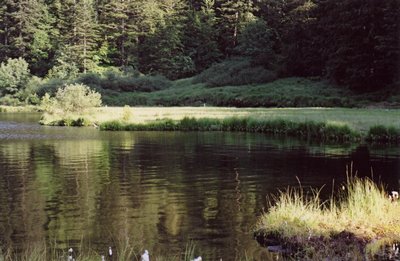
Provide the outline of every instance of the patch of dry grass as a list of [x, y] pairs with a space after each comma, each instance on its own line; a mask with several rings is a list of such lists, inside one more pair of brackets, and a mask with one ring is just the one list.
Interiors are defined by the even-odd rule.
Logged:
[[318, 191], [314, 190], [311, 194], [304, 193], [303, 189], [289, 188], [285, 191], [281, 191], [265, 214], [261, 217], [257, 226], [257, 231], [262, 232], [265, 236], [274, 235], [284, 241], [291, 242], [306, 248], [311, 244], [315, 246], [315, 240], [327, 242], [337, 239], [343, 241], [344, 237], [356, 244], [366, 245], [367, 250], [376, 250], [382, 243], [389, 244], [400, 240], [400, 201], [390, 201], [382, 186], [377, 185], [371, 179], [349, 178], [344, 190], [339, 192], [327, 202], [321, 202]]

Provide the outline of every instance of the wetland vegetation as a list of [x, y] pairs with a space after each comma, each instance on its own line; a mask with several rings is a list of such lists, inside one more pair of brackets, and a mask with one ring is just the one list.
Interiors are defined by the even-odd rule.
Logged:
[[354, 109], [332, 108], [291, 108], [268, 109], [200, 107], [132, 107], [127, 106], [123, 108], [113, 107], [89, 109], [86, 113], [75, 111], [47, 112], [42, 116], [41, 123], [45, 125], [62, 126], [99, 126], [100, 130], [127, 131], [143, 131], [147, 130], [158, 131], [230, 131], [266, 133], [272, 135], [296, 137], [320, 141], [342, 142], [351, 141], [358, 141], [398, 143], [400, 139], [400, 129], [399, 122], [395, 120], [400, 116], [400, 111], [395, 109], [390, 110], [380, 109]]
[[[111, 256], [108, 247], [103, 250], [96, 250], [87, 246], [82, 242], [79, 248], [59, 249], [55, 246], [48, 247], [43, 243], [34, 243], [21, 252], [14, 251], [10, 248], [6, 249], [0, 249], [0, 260], [7, 261], [42, 261], [49, 260], [53, 261], [58, 260], [93, 261], [106, 260], [117, 260], [121, 261], [136, 260], [141, 260], [141, 256], [144, 252], [144, 248], [135, 244], [128, 238], [122, 237], [118, 239], [117, 246], [112, 247]], [[190, 261], [199, 256], [195, 244], [190, 241], [186, 244], [185, 248], [174, 253], [167, 251], [160, 253], [149, 253], [151, 260], [160, 261]], [[245, 261], [250, 260], [245, 256], [238, 261]], [[122, 241], [121, 238], [125, 238]]]
[[382, 247], [395, 245], [392, 255], [399, 251], [400, 231], [400, 202], [398, 196], [394, 199], [389, 199], [390, 192], [385, 191], [384, 187], [367, 178], [363, 179], [349, 176], [347, 182], [327, 200], [321, 199], [319, 190], [306, 191], [303, 187], [299, 189], [289, 188], [280, 192], [276, 197], [271, 199], [268, 211], [260, 218], [255, 234], [258, 241], [265, 246], [271, 246], [282, 245], [281, 251], [289, 251], [288, 253], [305, 259], [320, 260], [327, 258], [338, 258], [342, 260], [362, 260], [368, 257], [372, 257], [382, 251]]

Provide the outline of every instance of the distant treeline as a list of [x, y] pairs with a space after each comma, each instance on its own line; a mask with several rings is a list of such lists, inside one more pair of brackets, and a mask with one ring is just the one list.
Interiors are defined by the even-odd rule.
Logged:
[[400, 73], [399, 59], [400, 17], [398, 0], [206, 0], [29, 0], [8, 0], [3, 2], [0, 11], [0, 62], [6, 63], [9, 58], [22, 58], [28, 63], [30, 72], [38, 77], [63, 78], [86, 72], [101, 72], [110, 67], [117, 67], [146, 74], [160, 74], [170, 79], [184, 78], [198, 74], [215, 64], [228, 59], [244, 58], [264, 76], [257, 81], [269, 81], [278, 77], [298, 76], [327, 78], [340, 85], [348, 86], [359, 91], [377, 90], [395, 83]]

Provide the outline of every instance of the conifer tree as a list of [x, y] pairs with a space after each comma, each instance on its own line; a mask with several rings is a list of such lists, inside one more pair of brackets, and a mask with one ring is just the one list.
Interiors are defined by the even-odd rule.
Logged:
[[4, 53], [4, 59], [7, 57], [23, 57], [29, 62], [33, 72], [42, 75], [50, 68], [47, 65], [52, 52], [52, 46], [51, 41], [55, 34], [52, 26], [54, 21], [48, 11], [48, 7], [43, 0], [27, 0], [17, 1], [7, 0], [0, 12], [2, 31], [1, 29], [3, 47], [1, 48]]
[[72, 46], [72, 50], [76, 53], [78, 64], [84, 73], [89, 69], [93, 68], [96, 66], [94, 58], [94, 52], [96, 48], [96, 40], [98, 36], [97, 25], [95, 22], [95, 12], [93, 0], [80, 0], [77, 6], [76, 13], [76, 27], [74, 43]]
[[188, 21], [184, 29], [185, 31], [183, 43], [184, 44], [185, 52], [193, 61], [197, 72], [200, 72], [207, 68], [217, 61], [221, 58], [221, 54], [218, 48], [216, 29], [216, 19], [214, 9], [214, 0], [204, 0], [199, 3], [196, 3], [197, 11], [194, 6], [188, 14]]
[[97, 26], [95, 18], [95, 9], [93, 0], [67, 0], [61, 2], [58, 10], [59, 30], [62, 37], [58, 48], [59, 52], [56, 58], [59, 59], [62, 57], [70, 60], [65, 62], [76, 63], [81, 72], [87, 72], [88, 69], [92, 69], [96, 67], [95, 51], [97, 46], [96, 42], [98, 35]]
[[136, 8], [135, 1], [131, 0], [105, 0], [99, 7], [99, 24], [101, 31], [101, 44], [107, 47], [106, 51], [107, 53], [108, 63], [119, 66], [125, 66], [135, 61], [135, 49], [137, 42], [138, 28], [134, 21]]
[[154, 32], [144, 36], [140, 47], [139, 56], [139, 69], [144, 72], [155, 72], [160, 73], [172, 79], [183, 77], [191, 74], [194, 70], [194, 64], [190, 56], [186, 55], [184, 51], [183, 36], [184, 26], [186, 22], [188, 7], [187, 3], [180, 0], [171, 0], [167, 1], [160, 1], [158, 7], [164, 19], [160, 20], [155, 29]]
[[255, 11], [253, 1], [249, 0], [218, 0], [216, 3], [217, 10], [218, 24], [218, 28], [220, 37], [219, 42], [221, 51], [226, 55], [232, 54], [233, 50], [238, 44], [238, 36], [240, 32], [247, 23], [254, 20], [253, 12]]
[[338, 1], [328, 0], [319, 2], [318, 23], [321, 32], [324, 32], [323, 36], [318, 38], [326, 49], [322, 49], [325, 60], [327, 61], [325, 67], [329, 78], [340, 84], [348, 85], [358, 90], [367, 90], [380, 88], [394, 81], [397, 75], [397, 62], [399, 59], [399, 4], [397, 0], [388, 0], [386, 1], [374, 0], [365, 1], [361, 0], [342, 0]]

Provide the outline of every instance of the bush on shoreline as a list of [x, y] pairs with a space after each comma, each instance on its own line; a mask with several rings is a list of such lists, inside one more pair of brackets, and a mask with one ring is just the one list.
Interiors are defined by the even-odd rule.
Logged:
[[92, 73], [82, 74], [72, 79], [68, 79], [52, 78], [40, 84], [37, 91], [38, 96], [42, 96], [46, 93], [53, 94], [62, 86], [66, 84], [83, 84], [95, 89], [103, 93], [107, 93], [107, 91], [117, 92], [122, 94], [127, 93], [131, 93], [141, 92], [145, 93], [157, 91], [169, 88], [172, 84], [172, 82], [163, 76], [159, 75], [151, 75], [131, 74], [127, 75], [119, 71], [110, 70], [103, 73]]
[[235, 58], [219, 63], [215, 64], [198, 75], [193, 78], [193, 83], [205, 83], [209, 87], [232, 86], [236, 86], [252, 84], [257, 84], [270, 82], [278, 78], [276, 72], [267, 69], [260, 65], [256, 66], [252, 65], [250, 60], [242, 57], [239, 58]]

